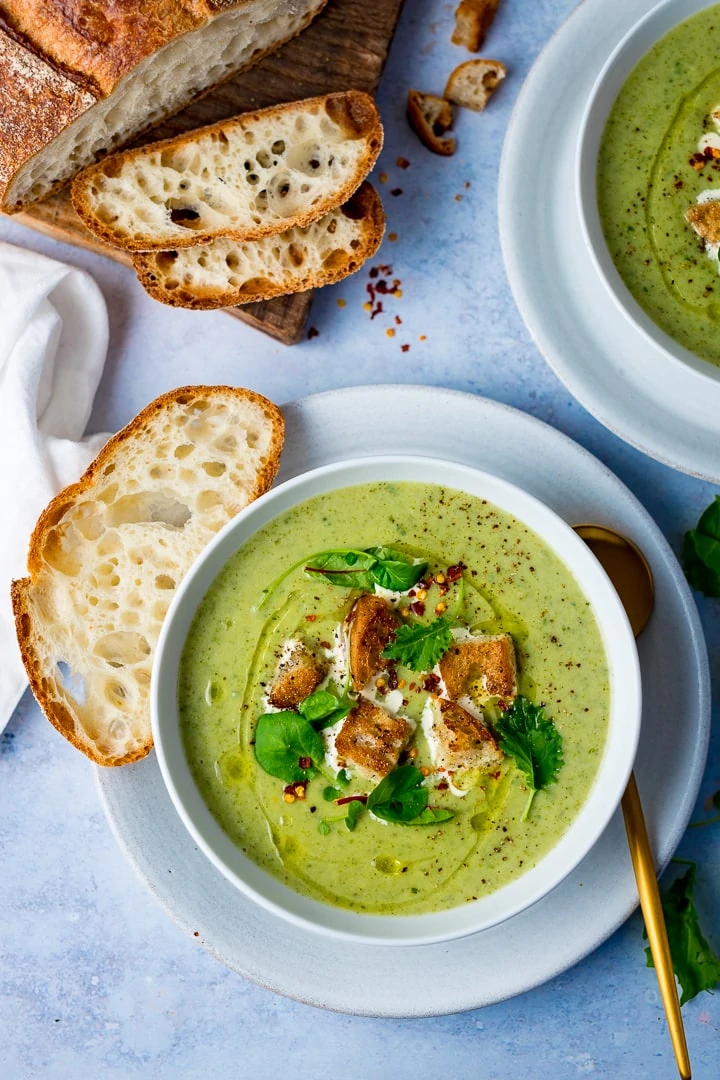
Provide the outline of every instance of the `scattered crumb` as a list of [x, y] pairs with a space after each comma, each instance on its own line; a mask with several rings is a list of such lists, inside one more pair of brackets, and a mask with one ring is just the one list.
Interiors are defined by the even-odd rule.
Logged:
[[386, 331], [386, 335], [390, 338], [394, 337], [396, 332], [394, 328], [388, 328]]
[[393, 188], [395, 189], [391, 189], [390, 194], [393, 196], [397, 197], [402, 195], [403, 193], [403, 189], [399, 188]]
[[371, 312], [373, 307], [373, 306], [372, 302], [368, 301], [363, 304], [363, 309], [367, 312]]
[[469, 181], [465, 181], [464, 185], [465, 189], [469, 189], [471, 185], [471, 182]]
[[424, 334], [420, 334], [418, 340], [422, 342], [427, 340], [427, 336]]
[[338, 308], [342, 308], [346, 307], [346, 300], [342, 298], [337, 298], [336, 303]]
[[313, 326], [308, 329], [307, 336], [308, 340], [310, 340], [318, 336], [319, 336], [319, 330]]
[[406, 158], [401, 156], [397, 159], [396, 163], [398, 167], [404, 170], [410, 167], [410, 161]]
[[410, 345], [406, 343], [401, 345], [401, 350], [405, 353], [409, 351], [410, 349]]
[[402, 320], [399, 315], [396, 314], [394, 317], [394, 320], [397, 326], [402, 324]]
[[379, 175], [379, 181], [384, 184], [387, 183], [387, 182], [389, 178], [387, 173], [383, 172], [382, 171]]
[[463, 198], [462, 194], [456, 194], [454, 197], [456, 202], [459, 202], [463, 200]]
[[388, 234], [388, 240], [393, 243], [397, 241], [398, 237], [398, 233], [392, 232]]

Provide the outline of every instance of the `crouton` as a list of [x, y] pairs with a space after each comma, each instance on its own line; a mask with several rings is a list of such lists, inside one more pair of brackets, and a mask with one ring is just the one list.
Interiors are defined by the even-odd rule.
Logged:
[[480, 720], [455, 703], [437, 698], [430, 701], [430, 723], [424, 722], [423, 727], [430, 750], [432, 763], [438, 768], [454, 773], [472, 769], [492, 769], [502, 762], [503, 754], [490, 731]]
[[694, 230], [709, 244], [720, 244], [720, 200], [712, 200], [706, 202], [693, 204], [686, 212], [685, 217]]
[[456, 700], [469, 689], [472, 682], [479, 682], [480, 696], [505, 698], [514, 697], [517, 693], [517, 668], [513, 642], [510, 634], [500, 634], [495, 636], [477, 637], [456, 641], [444, 655], [439, 664], [440, 672], [448, 697], [452, 700]]
[[459, 66], [450, 74], [444, 93], [446, 99], [458, 106], [477, 111], [483, 111], [490, 98], [508, 72], [505, 65], [498, 61], [486, 59], [469, 60]]
[[401, 753], [412, 737], [414, 730], [413, 725], [405, 719], [392, 715], [381, 707], [361, 698], [345, 720], [335, 739], [335, 749], [340, 766], [350, 765], [371, 778], [383, 778], [396, 767]]
[[350, 673], [355, 688], [361, 690], [384, 663], [380, 656], [400, 622], [398, 616], [385, 599], [370, 593], [361, 595], [354, 603], [348, 616], [348, 646]]
[[410, 89], [408, 93], [407, 114], [410, 125], [426, 147], [436, 154], [447, 156], [454, 154], [456, 145], [454, 138], [443, 138], [446, 132], [452, 128], [454, 117], [452, 105], [443, 98]]
[[454, 45], [463, 46], [472, 52], [477, 52], [481, 46], [498, 9], [500, 0], [462, 0], [455, 12], [455, 25], [451, 40]]
[[289, 641], [285, 645], [268, 698], [269, 704], [278, 709], [296, 709], [303, 700], [315, 691], [325, 674], [323, 667], [314, 654], [302, 641]]

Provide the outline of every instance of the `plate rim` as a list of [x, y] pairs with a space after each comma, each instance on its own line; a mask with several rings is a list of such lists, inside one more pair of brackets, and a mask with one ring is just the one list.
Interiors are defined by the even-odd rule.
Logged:
[[[512, 406], [475, 394], [429, 385], [401, 384], [381, 384], [330, 390], [302, 397], [284, 405], [299, 412], [320, 400], [352, 397], [359, 394], [384, 395], [390, 393], [432, 395], [436, 401], [438, 393], [466, 400], [481, 408], [490, 408], [538, 429], [543, 430], [588, 461], [615, 485], [621, 487], [631, 509], [652, 531], [669, 570], [680, 591], [682, 604], [688, 616], [688, 638], [697, 662], [698, 739], [695, 745], [696, 770], [690, 786], [685, 789], [685, 812], [678, 820], [672, 834], [665, 838], [668, 853], [659, 861], [660, 873], [667, 866], [686, 829], [702, 781], [710, 734], [710, 676], [707, 649], [696, 605], [670, 545], [644, 506], [608, 466], [571, 438], [542, 420]], [[151, 893], [176, 924], [211, 954], [232, 970], [266, 989], [309, 1005], [344, 1014], [383, 1018], [418, 1018], [444, 1015], [471, 1010], [509, 999], [543, 984], [572, 967], [594, 951], [622, 925], [637, 907], [637, 898], [619, 912], [615, 920], [592, 937], [569, 963], [564, 961], [525, 978], [521, 988], [458, 1004], [454, 1002], [445, 1008], [408, 1007], [388, 1009], [347, 1006], [323, 999], [318, 995], [307, 995], [290, 991], [276, 979], [268, 978], [240, 966], [211, 943], [195, 935], [196, 930], [168, 901], [145, 871], [141, 860], [117, 826], [111, 805], [110, 790], [106, 783], [113, 771], [96, 767], [95, 776], [102, 806], [113, 833], [125, 857]], [[386, 946], [364, 946], [380, 956], [390, 957], [395, 950]], [[398, 946], [401, 951], [410, 953], [444, 946]], [[461, 947], [470, 938], [461, 938], [444, 945]], [[316, 936], [310, 932], [303, 931], [313, 941]], [[283, 478], [282, 466], [277, 480]]]

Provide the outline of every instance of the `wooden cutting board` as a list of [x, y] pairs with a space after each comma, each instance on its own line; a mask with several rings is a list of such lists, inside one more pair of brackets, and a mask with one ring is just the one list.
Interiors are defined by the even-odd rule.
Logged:
[[[373, 93], [378, 85], [404, 0], [329, 0], [328, 5], [306, 30], [295, 39], [253, 68], [214, 90], [140, 140], [146, 142], [170, 136], [226, 118], [240, 112], [338, 90], [354, 88]], [[61, 193], [16, 216], [16, 220], [54, 238], [93, 250], [130, 266], [128, 254], [97, 239], [84, 227], [75, 213], [66, 192]], [[312, 291], [227, 309], [228, 313], [289, 345], [301, 341], [312, 301]]]

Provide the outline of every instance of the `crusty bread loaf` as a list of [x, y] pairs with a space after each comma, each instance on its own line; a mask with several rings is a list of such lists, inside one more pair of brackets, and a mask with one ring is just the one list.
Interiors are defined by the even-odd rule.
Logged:
[[223, 308], [301, 291], [337, 282], [355, 271], [378, 250], [384, 231], [384, 217], [380, 197], [366, 181], [347, 203], [303, 228], [296, 227], [275, 236], [245, 243], [222, 237], [203, 245], [166, 252], [137, 253], [133, 259], [134, 267], [143, 286], [153, 298], [169, 305], [197, 309]]
[[171, 139], [115, 155], [79, 174], [71, 185], [73, 206], [89, 229], [102, 240], [130, 250], [162, 250], [190, 246], [221, 236], [250, 241], [310, 223], [349, 198], [372, 167], [382, 146], [382, 127], [372, 97], [359, 91], [346, 91], [247, 113]]
[[447, 100], [461, 107], [477, 111], [483, 110], [500, 83], [506, 77], [507, 71], [505, 65], [498, 61], [487, 59], [478, 59], [468, 61], [458, 66], [449, 76], [444, 94]]
[[51, 723], [72, 743], [99, 765], [119, 765], [142, 758], [152, 746], [149, 707], [151, 665], [159, 630], [177, 584], [213, 535], [235, 514], [269, 487], [276, 473], [284, 435], [283, 416], [274, 404], [248, 390], [198, 386], [180, 389], [156, 399], [106, 445], [79, 482], [63, 490], [42, 513], [30, 540], [27, 578], [13, 582], [12, 595], [18, 639], [32, 690]]
[[59, 0], [2, 0], [0, 14], [0, 209], [10, 213], [41, 199], [106, 152], [117, 149], [219, 83], [253, 64], [301, 31], [323, 7], [327, 0], [122, 0], [97, 0], [69, 3]]

